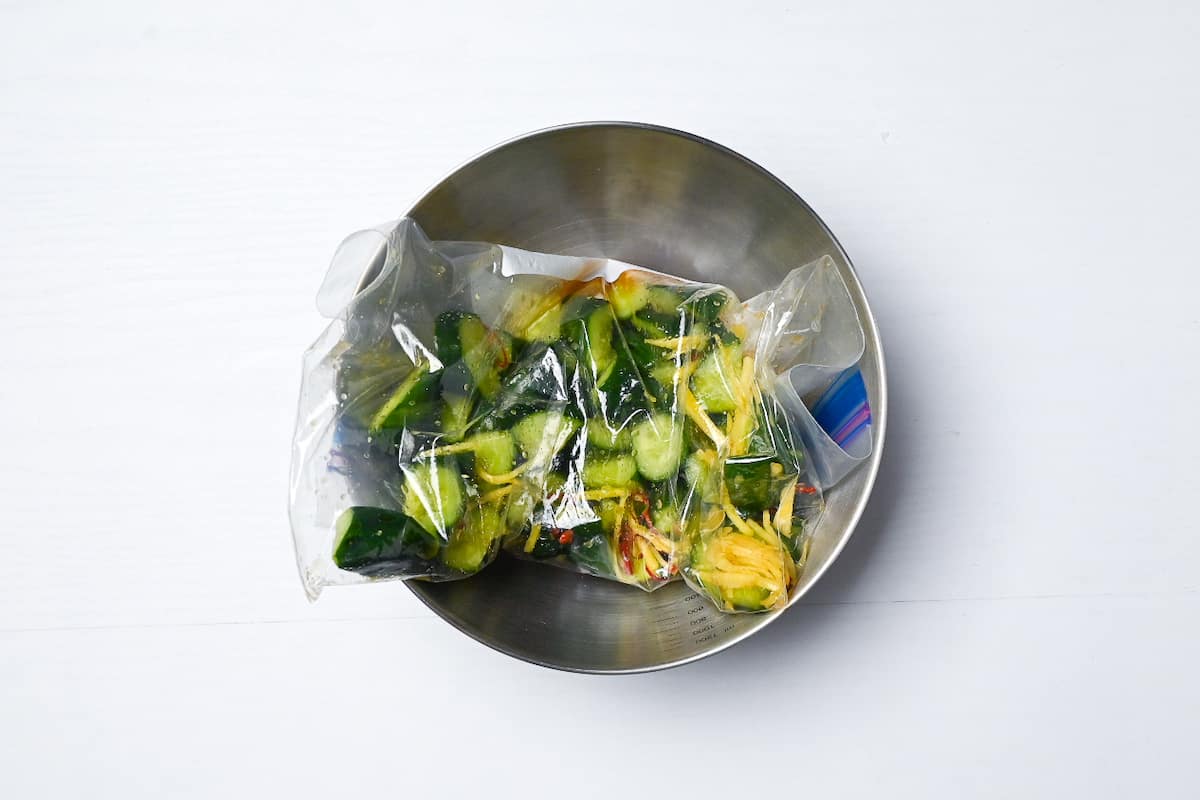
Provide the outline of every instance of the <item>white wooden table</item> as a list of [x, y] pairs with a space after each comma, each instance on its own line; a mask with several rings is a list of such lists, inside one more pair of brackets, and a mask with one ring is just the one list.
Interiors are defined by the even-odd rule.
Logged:
[[[563, 787], [584, 798], [685, 788], [689, 795], [720, 797], [1196, 797], [1200, 702], [1197, 369], [1200, 347], [1197, 259], [1200, 9], [1187, 2], [882, 2], [662, 6], [645, 0], [580, 10], [554, 3], [304, 4], [0, 4], [0, 545], [0, 797], [413, 796], [443, 788], [524, 797]], [[552, 123], [599, 118], [646, 120], [694, 131], [740, 150], [789, 182], [818, 210], [854, 258], [885, 334], [893, 400], [889, 442], [875, 498], [843, 558], [804, 602], [752, 641], [692, 667], [640, 677], [593, 678], [541, 670], [486, 650], [433, 617], [400, 584], [333, 591], [309, 606], [296, 577], [285, 513], [287, 465], [301, 352], [322, 327], [312, 301], [328, 258], [344, 233], [394, 217], [456, 163], [503, 138]]]

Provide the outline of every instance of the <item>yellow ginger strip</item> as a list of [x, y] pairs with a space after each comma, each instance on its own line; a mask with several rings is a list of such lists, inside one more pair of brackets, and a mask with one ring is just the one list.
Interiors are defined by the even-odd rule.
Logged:
[[749, 403], [751, 392], [754, 386], [754, 368], [755, 364], [753, 355], [744, 355], [741, 365], [742, 369], [737, 386], [737, 394], [739, 403], [744, 405]]
[[736, 407], [733, 412], [729, 433], [730, 456], [744, 455], [748, 445], [751, 424], [753, 420], [754, 360], [752, 356], [746, 354], [742, 361], [742, 368], [734, 389]]
[[414, 457], [415, 460], [446, 455], [450, 455], [467, 452], [473, 452], [476, 446], [474, 442], [468, 440], [462, 442], [431, 448], [418, 453]]
[[645, 568], [647, 573], [652, 574], [656, 573], [662, 566], [662, 562], [654, 548], [645, 539], [639, 538], [637, 541], [638, 547], [642, 555]]
[[733, 523], [733, 527], [737, 529], [747, 536], [754, 536], [754, 531], [738, 513], [738, 511], [727, 501], [720, 506], [725, 510], [725, 515]]
[[777, 582], [764, 582], [760, 576], [743, 572], [734, 572], [722, 570], [697, 570], [696, 575], [705, 585], [709, 585], [724, 589], [733, 589], [753, 587], [761, 587], [772, 593], [777, 593], [781, 585]]
[[691, 375], [698, 366], [699, 361], [693, 361], [678, 370], [678, 393], [685, 412], [715, 444], [719, 450], [726, 443], [726, 436], [701, 407], [690, 389], [689, 383]]
[[541, 523], [535, 523], [532, 527], [529, 535], [523, 547], [525, 553], [531, 553], [535, 546], [542, 527]]
[[683, 406], [686, 413], [714, 443], [719, 448], [723, 447], [726, 442], [726, 436], [709, 416], [703, 410], [685, 382], [681, 382], [679, 391], [682, 396]]
[[706, 343], [706, 337], [699, 334], [695, 334], [687, 336], [666, 338], [648, 339], [644, 343], [657, 347], [677, 351], [685, 351], [698, 349]]
[[791, 537], [793, 511], [797, 482], [797, 478], [792, 478], [785, 486], [781, 493], [777, 510], [774, 519], [774, 526], [777, 531], [787, 537]]
[[515, 488], [513, 484], [507, 485], [496, 489], [479, 496], [480, 503], [489, 503], [504, 497], [511, 493]]
[[497, 475], [488, 472], [481, 467], [477, 466], [476, 470], [479, 476], [485, 481], [492, 484], [505, 484], [512, 483], [521, 473], [527, 469], [532, 462], [527, 461], [509, 472]]
[[585, 500], [594, 501], [609, 499], [619, 499], [623, 500], [629, 496], [629, 489], [609, 488], [600, 488], [602, 489], [587, 490], [583, 494]]

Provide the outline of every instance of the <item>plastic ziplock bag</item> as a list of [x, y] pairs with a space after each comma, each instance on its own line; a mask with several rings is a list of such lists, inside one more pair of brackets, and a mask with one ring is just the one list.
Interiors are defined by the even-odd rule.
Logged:
[[[801, 428], [810, 416], [795, 391], [777, 392], [779, 377], [798, 372], [814, 388], [835, 365], [820, 335], [822, 320], [854, 319], [860, 353], [862, 334], [844, 286], [828, 258], [795, 271], [777, 288], [742, 305], [723, 287], [687, 282], [603, 259], [576, 259], [477, 243], [430, 243], [412, 220], [350, 238], [340, 249], [318, 301], [333, 322], [306, 354], [291, 481], [291, 515], [298, 562], [310, 598], [326, 586], [379, 578], [457, 579], [483, 569], [502, 547], [515, 554], [652, 589], [681, 575], [725, 610], [759, 611], [781, 605], [803, 564], [807, 538], [820, 510], [820, 483], [809, 467]], [[369, 285], [353, 293], [370, 256], [383, 247], [383, 265]]]

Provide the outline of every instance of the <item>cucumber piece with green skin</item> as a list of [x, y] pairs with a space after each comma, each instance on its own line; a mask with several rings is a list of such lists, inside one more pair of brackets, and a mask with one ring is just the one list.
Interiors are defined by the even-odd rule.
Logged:
[[[702, 324], [710, 336], [716, 336], [723, 345], [730, 346], [737, 346], [741, 344], [741, 340], [738, 336], [728, 329], [719, 318], [707, 323]], [[702, 323], [697, 323], [698, 328]]]
[[493, 551], [495, 544], [502, 538], [504, 531], [504, 520], [500, 509], [496, 504], [488, 503], [471, 507], [451, 534], [447, 545], [442, 554], [442, 560], [447, 566], [464, 573], [471, 574], [481, 569]]
[[674, 390], [675, 382], [680, 371], [680, 368], [673, 358], [668, 358], [660, 361], [652, 367], [649, 374], [657, 383], [663, 387], [665, 394]]
[[404, 475], [404, 512], [427, 532], [440, 538], [445, 538], [447, 533], [462, 517], [465, 501], [465, 486], [454, 458], [443, 458], [433, 462], [422, 462], [402, 467]]
[[533, 342], [552, 342], [560, 338], [563, 313], [563, 309], [560, 305], [548, 308], [528, 325], [522, 332], [524, 338]]
[[647, 337], [633, 326], [622, 324], [620, 329], [622, 349], [618, 351], [618, 364], [623, 364], [633, 371], [635, 377], [639, 384], [639, 396], [643, 403], [649, 401], [653, 403], [662, 402], [665, 397], [664, 388], [654, 376], [654, 369], [673, 356], [670, 352], [663, 349], [646, 343]]
[[647, 294], [647, 300], [646, 307], [660, 314], [667, 314], [676, 315], [679, 309], [688, 299], [687, 291], [682, 287], [676, 287], [664, 285], [649, 286]]
[[600, 412], [611, 428], [623, 428], [633, 416], [643, 413], [650, 403], [646, 390], [651, 384], [651, 380], [645, 379], [626, 348], [619, 348], [612, 368], [597, 388], [597, 400]]
[[339, 569], [369, 574], [380, 571], [389, 563], [413, 559], [431, 559], [437, 552], [439, 543], [404, 513], [373, 507], [357, 506], [348, 508], [336, 519], [333, 561]]
[[716, 322], [721, 312], [725, 307], [730, 299], [728, 293], [720, 289], [704, 290], [691, 296], [686, 302], [686, 306], [691, 313], [695, 321], [707, 324]]
[[478, 433], [470, 439], [477, 466], [494, 475], [499, 475], [509, 472], [514, 468], [516, 456], [516, 448], [513, 436], [509, 431], [499, 430]]
[[766, 600], [769, 594], [768, 590], [758, 587], [749, 586], [725, 590], [721, 595], [737, 610], [752, 612], [764, 610]]
[[444, 394], [448, 388], [452, 393], [468, 395], [473, 391], [477, 391], [487, 398], [493, 398], [500, 388], [500, 375], [512, 360], [513, 343], [509, 334], [492, 330], [474, 313], [451, 309], [439, 315], [434, 324], [435, 349], [444, 366], [463, 365], [452, 373], [453, 380], [443, 387]]
[[469, 397], [443, 396], [443, 402], [441, 414], [441, 429], [449, 442], [457, 442], [462, 440], [465, 435], [470, 424], [471, 413], [473, 406], [473, 398]]
[[616, 488], [626, 487], [635, 481], [637, 473], [637, 467], [634, 457], [623, 453], [600, 455], [594, 451], [585, 458], [582, 478], [585, 489]]
[[798, 565], [802, 564], [804, 556], [805, 532], [807, 520], [798, 514], [793, 514], [791, 535], [782, 537], [785, 547], [793, 561]]
[[646, 309], [641, 309], [631, 318], [631, 323], [646, 339], [664, 339], [675, 338], [683, 335], [684, 328], [679, 317], [674, 315], [660, 313]]
[[534, 414], [542, 411], [545, 407], [530, 403], [510, 402], [502, 402], [500, 404], [484, 407], [478, 415], [478, 428], [483, 431], [502, 430], [510, 429], [522, 420]]
[[611, 305], [603, 300], [588, 298], [575, 310], [577, 316], [562, 325], [563, 334], [574, 346], [579, 354], [581, 362], [588, 366], [591, 375], [600, 376], [606, 373], [611, 367], [615, 359], [613, 340], [615, 321]]
[[472, 315], [462, 320], [459, 325], [459, 334], [463, 359], [480, 393], [486, 398], [493, 398], [501, 388], [500, 375], [511, 362], [511, 342], [506, 333], [490, 330], [479, 318]]
[[627, 319], [645, 306], [649, 299], [649, 287], [642, 277], [631, 271], [626, 271], [620, 275], [616, 281], [608, 286], [608, 297], [617, 316], [622, 319]]
[[682, 421], [667, 413], [656, 413], [636, 424], [632, 430], [633, 450], [638, 472], [649, 481], [661, 481], [674, 476], [679, 470], [683, 455], [683, 428]]
[[505, 374], [503, 390], [495, 400], [495, 411], [502, 413], [513, 407], [527, 405], [533, 406], [571, 402], [573, 389], [572, 382], [578, 360], [569, 347], [557, 343], [552, 346], [536, 342], [527, 350], [520, 361]]
[[463, 320], [471, 318], [478, 319], [476, 314], [460, 310], [448, 310], [443, 312], [436, 318], [434, 326], [435, 351], [440, 361], [446, 366], [462, 360], [462, 345], [459, 330], [460, 325]]
[[679, 509], [673, 492], [673, 483], [667, 482], [662, 482], [651, 487], [650, 494], [651, 499], [650, 506], [651, 519], [655, 528], [660, 531], [668, 533], [674, 530], [679, 522]]
[[537, 411], [521, 419], [512, 427], [512, 435], [525, 458], [532, 459], [536, 456], [553, 456], [561, 450], [580, 428], [581, 424], [577, 419], [560, 411]]
[[429, 363], [421, 363], [414, 366], [407, 376], [392, 392], [372, 417], [368, 425], [369, 433], [376, 434], [386, 429], [406, 427], [410, 421], [427, 416], [432, 407], [432, 401], [440, 380], [440, 372], [430, 372]]
[[698, 454], [694, 453], [687, 457], [684, 464], [684, 473], [686, 485], [695, 489], [699, 494], [701, 500], [706, 503], [719, 503], [719, 487], [713, 478], [712, 469]]
[[552, 527], [542, 527], [533, 546], [527, 553], [537, 559], [551, 558], [561, 554], [566, 550], [566, 545], [561, 539], [566, 532]]
[[510, 495], [505, 515], [505, 520], [509, 530], [520, 530], [523, 526], [527, 526], [531, 515], [536, 504], [536, 499], [530, 492], [521, 492]]
[[724, 478], [731, 502], [736, 508], [745, 513], [756, 514], [775, 505], [778, 499], [778, 492], [773, 490], [777, 482], [773, 480], [772, 465], [778, 463], [772, 454], [727, 458], [724, 467]]
[[711, 349], [702, 359], [691, 379], [691, 389], [700, 403], [708, 412], [726, 412], [734, 410], [736, 406], [734, 388], [740, 376], [741, 353], [739, 348], [722, 345]]
[[589, 446], [606, 450], [613, 450], [626, 451], [632, 449], [632, 436], [628, 425], [615, 428], [602, 418], [595, 418], [587, 421], [587, 441]]
[[602, 576], [613, 575], [612, 549], [602, 521], [594, 521], [575, 526], [568, 550], [569, 556], [574, 563], [589, 573]]

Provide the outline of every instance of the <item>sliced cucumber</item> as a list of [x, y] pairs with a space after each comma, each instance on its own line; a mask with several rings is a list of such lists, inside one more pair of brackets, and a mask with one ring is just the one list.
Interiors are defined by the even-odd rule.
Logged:
[[724, 464], [724, 478], [731, 502], [742, 512], [756, 514], [774, 505], [779, 495], [773, 491], [774, 484], [771, 465], [778, 463], [773, 455], [756, 455], [730, 458]]
[[504, 524], [501, 512], [497, 505], [491, 503], [473, 507], [466, 513], [458, 526], [456, 526], [442, 555], [443, 562], [449, 567], [468, 574], [476, 572], [483, 567], [493, 551], [493, 546], [504, 534]]
[[736, 406], [735, 388], [740, 374], [741, 353], [739, 348], [723, 345], [711, 349], [704, 357], [692, 376], [691, 387], [698, 401], [710, 412], [725, 412], [734, 410]]
[[578, 525], [574, 527], [569, 545], [569, 554], [572, 561], [587, 572], [598, 575], [611, 575], [613, 571], [612, 560], [612, 548], [603, 523], [598, 520]]
[[493, 331], [472, 315], [463, 319], [459, 326], [459, 333], [463, 359], [480, 393], [486, 398], [493, 398], [500, 389], [500, 373], [511, 363], [511, 344], [504, 334]]
[[597, 418], [586, 421], [588, 445], [607, 450], [629, 450], [632, 446], [632, 438], [629, 426], [615, 428], [602, 418]]
[[398, 560], [415, 558], [428, 559], [433, 557], [438, 549], [438, 540], [430, 536], [405, 514], [380, 508], [357, 506], [346, 509], [336, 520], [333, 559], [339, 569], [369, 573], [371, 567]]
[[715, 503], [719, 501], [719, 486], [717, 481], [713, 480], [712, 469], [711, 465], [697, 453], [692, 453], [686, 460], [684, 466], [684, 475], [688, 486], [695, 488], [704, 503]]
[[463, 320], [472, 318], [479, 319], [475, 314], [459, 310], [449, 310], [441, 313], [437, 318], [434, 326], [435, 348], [438, 357], [444, 365], [449, 365], [462, 360], [462, 346], [459, 329]]
[[500, 475], [511, 471], [515, 466], [516, 450], [514, 440], [510, 432], [502, 430], [479, 433], [472, 437], [471, 442], [477, 465], [485, 471], [494, 475]]
[[673, 389], [675, 381], [680, 369], [673, 359], [664, 359], [655, 364], [651, 369], [649, 374], [653, 379], [665, 389]]
[[465, 435], [470, 423], [470, 418], [473, 405], [473, 398], [469, 396], [461, 397], [444, 395], [441, 415], [442, 431], [450, 442], [460, 442]]
[[560, 451], [578, 430], [581, 423], [576, 419], [558, 411], [539, 411], [528, 415], [516, 423], [512, 429], [512, 434], [523, 455], [528, 459], [541, 458], [551, 458]]
[[588, 297], [575, 310], [576, 317], [562, 325], [563, 333], [571, 342], [579, 354], [581, 362], [587, 365], [590, 374], [594, 376], [604, 375], [611, 367], [615, 358], [613, 343], [613, 336], [615, 321], [611, 305], [603, 300]]
[[647, 339], [667, 339], [681, 336], [683, 332], [680, 319], [676, 316], [669, 314], [663, 314], [646, 309], [642, 309], [635, 314], [631, 321], [632, 325]]
[[766, 601], [769, 595], [769, 591], [759, 587], [750, 586], [725, 590], [721, 595], [737, 610], [752, 612], [764, 610]]
[[447, 380], [443, 382], [443, 394], [468, 395], [477, 390], [486, 398], [494, 397], [500, 387], [500, 374], [512, 362], [513, 342], [508, 334], [490, 329], [475, 313], [454, 310], [444, 312], [436, 319], [434, 328], [435, 346], [439, 358], [447, 369]]
[[387, 429], [406, 427], [410, 420], [427, 415], [431, 409], [433, 397], [440, 378], [440, 372], [430, 372], [428, 363], [423, 362], [414, 366], [405, 378], [388, 397], [369, 422], [368, 429], [373, 435]]
[[596, 507], [596, 512], [600, 519], [600, 524], [607, 535], [611, 536], [615, 534], [619, 525], [622, 506], [619, 500], [615, 499], [606, 499], [599, 502]]
[[659, 484], [651, 494], [651, 518], [656, 529], [663, 532], [671, 532], [676, 528], [679, 522], [679, 509], [671, 490], [671, 486], [667, 484]]
[[649, 288], [642, 277], [633, 271], [626, 271], [620, 275], [616, 281], [609, 285], [609, 299], [617, 316], [622, 319], [627, 319], [631, 317], [646, 304], [649, 298]]
[[720, 313], [729, 302], [729, 295], [725, 290], [715, 288], [711, 290], [701, 290], [686, 301], [686, 305], [691, 311], [696, 322], [709, 323], [716, 321]]
[[647, 295], [647, 307], [658, 313], [676, 316], [679, 309], [687, 299], [687, 291], [679, 287], [675, 287], [663, 285], [656, 285], [649, 288]]
[[404, 477], [404, 512], [426, 531], [443, 539], [463, 515], [465, 487], [454, 458], [445, 458], [435, 463], [423, 462], [403, 467]]
[[596, 455], [594, 451], [585, 459], [582, 478], [584, 487], [588, 489], [611, 488], [618, 488], [627, 486], [635, 480], [637, 472], [637, 465], [634, 458], [627, 454]]
[[638, 423], [632, 430], [633, 449], [637, 470], [649, 481], [661, 481], [673, 476], [678, 472], [683, 455], [683, 426], [681, 421], [669, 414], [656, 413]]

